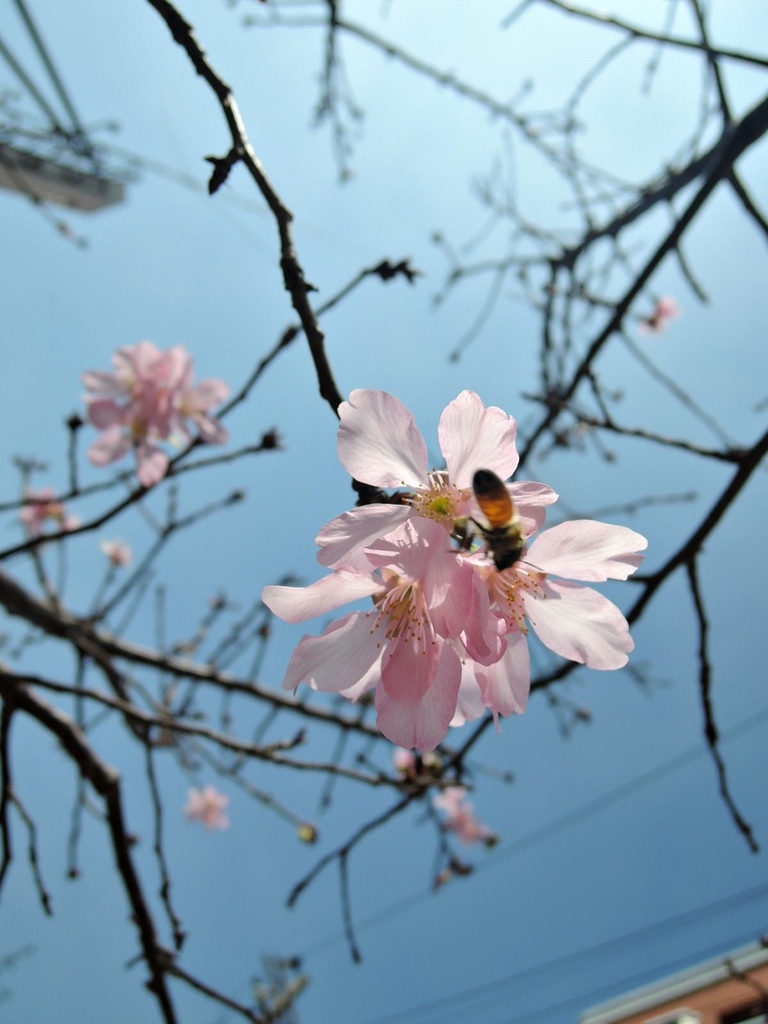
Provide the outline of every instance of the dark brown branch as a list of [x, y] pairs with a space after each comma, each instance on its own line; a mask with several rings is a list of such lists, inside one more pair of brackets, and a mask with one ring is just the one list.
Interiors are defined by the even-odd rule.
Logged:
[[695, 555], [685, 563], [698, 626], [699, 640], [698, 652], [699, 668], [699, 689], [704, 717], [704, 731], [706, 742], [716, 769], [721, 796], [737, 828], [743, 835], [752, 852], [757, 853], [759, 849], [751, 827], [738, 810], [728, 787], [726, 768], [719, 750], [719, 734], [715, 721], [715, 717], [711, 694], [712, 675], [708, 652], [708, 640], [709, 626], [699, 585]]
[[171, 877], [164, 851], [162, 833], [162, 824], [163, 808], [153, 762], [153, 749], [147, 744], [145, 760], [154, 816], [154, 828], [153, 849], [157, 860], [161, 878], [160, 897], [173, 933], [175, 950], [180, 951], [185, 940], [186, 934], [174, 909], [171, 899]]
[[355, 937], [352, 918], [351, 901], [349, 889], [348, 867], [349, 851], [347, 850], [339, 855], [339, 874], [340, 894], [343, 926], [352, 959], [356, 963], [362, 962], [362, 955]]
[[[612, 417], [602, 419], [582, 412], [570, 410], [578, 423], [597, 429], [605, 430], [618, 435], [646, 440], [664, 447], [676, 448], [701, 457], [728, 463], [739, 463], [744, 454], [742, 449], [733, 448], [717, 449], [705, 447], [683, 439], [674, 438], [641, 428], [627, 427], [616, 423]], [[527, 394], [523, 396], [538, 402], [547, 402], [544, 397]]]
[[184, 982], [198, 992], [238, 1013], [253, 1024], [268, 1024], [267, 1020], [253, 1011], [250, 1007], [238, 1002], [220, 991], [213, 988], [187, 972], [179, 965], [174, 962], [168, 965], [168, 973]]
[[[214, 729], [178, 718], [161, 711], [154, 713], [146, 712], [128, 700], [122, 700], [94, 690], [79, 688], [31, 674], [9, 674], [0, 669], [0, 693], [4, 692], [9, 680], [59, 693], [68, 694], [92, 701], [121, 713], [125, 719], [136, 724], [139, 728], [133, 731], [142, 735], [146, 745], [153, 746], [152, 729], [194, 737], [211, 742], [236, 754], [294, 769], [332, 774], [377, 787], [395, 783], [380, 774], [370, 775], [350, 769], [334, 763], [302, 761], [287, 757], [281, 752], [284, 744], [280, 743], [261, 745], [240, 740]], [[328, 720], [335, 725], [339, 725], [338, 718], [328, 714]], [[286, 744], [292, 746], [292, 740]]]
[[135, 664], [141, 664], [175, 676], [212, 684], [220, 688], [262, 700], [277, 707], [299, 712], [302, 716], [338, 726], [351, 731], [378, 738], [380, 734], [376, 728], [361, 721], [355, 716], [345, 716], [316, 705], [311, 705], [280, 691], [271, 689], [217, 670], [213, 666], [198, 663], [182, 658], [166, 656], [159, 652], [119, 638], [105, 631], [90, 627], [88, 623], [64, 612], [59, 617], [47, 605], [33, 597], [8, 575], [0, 570], [0, 603], [11, 615], [20, 617], [52, 636], [68, 640], [78, 649], [99, 663], [99, 655], [120, 658]]
[[[716, 159], [708, 169], [705, 180], [672, 229], [659, 245], [617, 305], [608, 323], [592, 343], [572, 375], [570, 381], [560, 392], [561, 403], [567, 403], [581, 382], [591, 371], [596, 358], [608, 340], [620, 327], [632, 303], [641, 292], [667, 254], [673, 250], [721, 180], [727, 177], [735, 161], [768, 130], [768, 97], [766, 97], [724, 136]], [[526, 461], [539, 437], [552, 425], [559, 414], [559, 409], [553, 407], [532, 432], [520, 454], [521, 465]], [[571, 264], [570, 254], [566, 254], [563, 259], [552, 262]]]
[[382, 826], [406, 808], [419, 794], [408, 794], [387, 810], [362, 826], [347, 840], [340, 846], [323, 856], [305, 876], [293, 887], [286, 901], [289, 907], [293, 905], [304, 890], [322, 871], [329, 864], [338, 859], [346, 858], [354, 847], [370, 832]]
[[157, 1000], [166, 1024], [177, 1024], [177, 1018], [166, 983], [166, 974], [172, 961], [171, 954], [160, 945], [156, 934], [155, 925], [134, 866], [131, 854], [132, 838], [125, 826], [120, 781], [117, 772], [100, 760], [75, 722], [57, 709], [41, 700], [28, 686], [14, 681], [5, 673], [3, 692], [8, 706], [28, 714], [57, 739], [104, 801], [117, 869], [122, 881], [139, 935], [143, 956], [150, 974], [148, 986]]
[[212, 89], [220, 104], [232, 138], [232, 155], [245, 165], [267, 203], [275, 218], [279, 232], [283, 280], [308, 342], [316, 370], [321, 395], [336, 412], [342, 400], [325, 352], [324, 335], [308, 300], [308, 293], [312, 287], [306, 280], [296, 254], [291, 227], [293, 215], [282, 202], [267, 177], [250, 143], [237, 105], [230, 88], [212, 68], [190, 25], [168, 0], [148, 0], [165, 22], [175, 40], [186, 53], [196, 71]]
[[675, 569], [686, 563], [700, 551], [706, 539], [719, 523], [738, 495], [746, 485], [768, 451], [768, 430], [748, 452], [746, 452], [733, 476], [718, 498], [710, 508], [699, 525], [675, 553], [651, 576], [640, 575], [629, 578], [643, 586], [643, 592], [627, 615], [627, 619], [630, 624], [637, 620], [657, 589]]
[[756, 223], [768, 241], [768, 220], [759, 210], [734, 169], [729, 176], [729, 182], [747, 212]]
[[37, 828], [35, 822], [22, 803], [17, 794], [12, 792], [12, 801], [27, 830], [28, 836], [28, 860], [31, 872], [41, 905], [46, 915], [53, 916], [53, 911], [50, 896], [43, 881], [40, 865], [37, 842]]
[[[686, 187], [702, 176], [710, 177], [714, 169], [721, 169], [731, 163], [768, 130], [768, 100], [763, 100], [738, 122], [727, 127], [715, 143], [705, 152], [680, 169], [667, 169], [657, 184], [651, 184], [643, 189], [640, 197], [629, 207], [607, 222], [585, 232], [577, 244], [566, 250], [563, 261], [566, 266], [573, 266], [577, 258], [599, 238], [617, 238], [623, 230], [660, 203], [669, 203]], [[741, 138], [737, 140], [735, 156], [729, 155], [738, 128]], [[728, 176], [720, 170], [720, 177]], [[728, 160], [722, 160], [728, 154]]]
[[[675, 47], [696, 51], [703, 50], [701, 42], [654, 32], [629, 23], [625, 20], [576, 6], [571, 0], [539, 0], [569, 15], [575, 16], [626, 32], [634, 38], [652, 41]], [[712, 48], [710, 52], [714, 57], [749, 63], [762, 67], [768, 67], [768, 59], [760, 55], [726, 48]], [[508, 22], [502, 22], [503, 26]]]
[[2, 841], [2, 859], [0, 863], [0, 893], [8, 869], [12, 861], [12, 846], [8, 814], [8, 810], [12, 797], [12, 782], [9, 751], [9, 735], [13, 709], [4, 702], [0, 711], [0, 837]]

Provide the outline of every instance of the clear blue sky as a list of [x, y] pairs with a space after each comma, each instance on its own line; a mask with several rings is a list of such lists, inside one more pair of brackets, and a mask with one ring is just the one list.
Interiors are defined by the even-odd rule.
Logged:
[[[696, 677], [694, 622], [682, 579], [675, 577], [633, 631], [645, 687], [623, 673], [577, 673], [560, 693], [590, 710], [593, 720], [565, 742], [543, 697], [481, 742], [476, 761], [516, 775], [510, 787], [478, 773], [477, 813], [504, 837], [496, 849], [471, 852], [477, 873], [430, 894], [435, 838], [417, 812], [364, 842], [350, 861], [351, 887], [364, 963], [352, 965], [341, 934], [337, 875], [328, 870], [289, 912], [283, 902], [296, 880], [368, 815], [386, 805], [384, 796], [339, 785], [329, 811], [318, 812], [322, 782], [265, 771], [257, 780], [321, 828], [319, 847], [299, 845], [290, 827], [231, 788], [230, 830], [207, 836], [182, 817], [188, 783], [168, 756], [161, 778], [177, 908], [190, 933], [184, 962], [243, 1000], [262, 953], [301, 954], [312, 983], [296, 1006], [301, 1023], [569, 1024], [593, 1002], [749, 940], [767, 928], [766, 852], [751, 856], [727, 815], [704, 746]], [[503, 301], [461, 362], [447, 356], [477, 314], [486, 292], [479, 281], [432, 308], [446, 266], [430, 238], [440, 228], [458, 245], [479, 231], [485, 219], [471, 187], [501, 153], [531, 216], [563, 217], [552, 183], [486, 113], [349, 40], [343, 44], [348, 76], [364, 116], [352, 161], [354, 180], [339, 186], [328, 130], [311, 128], [323, 42], [317, 31], [243, 30], [239, 19], [258, 5], [188, 0], [182, 6], [215, 66], [235, 91], [251, 140], [275, 187], [294, 213], [298, 254], [322, 301], [368, 264], [408, 256], [425, 274], [417, 285], [368, 283], [323, 322], [339, 386], [389, 389], [413, 409], [433, 451], [439, 411], [465, 387], [526, 422], [532, 411], [520, 394], [535, 387], [535, 317], [521, 305]], [[81, 371], [107, 368], [113, 349], [147, 337], [161, 347], [184, 344], [195, 356], [198, 375], [223, 377], [236, 387], [294, 318], [280, 280], [275, 227], [241, 169], [214, 199], [147, 171], [128, 187], [126, 203], [95, 216], [66, 215], [88, 247], [75, 248], [23, 198], [1, 191], [4, 370], [0, 382], [6, 441], [0, 467], [3, 500], [18, 493], [12, 455], [37, 455], [50, 464], [38, 483], [66, 486], [65, 418], [81, 406]], [[223, 469], [210, 484], [191, 478], [183, 490], [187, 508], [241, 486], [249, 500], [177, 542], [157, 566], [168, 593], [168, 636], [186, 637], [219, 587], [245, 607], [284, 572], [318, 578], [313, 541], [317, 528], [350, 505], [349, 482], [336, 458], [334, 416], [319, 398], [308, 353], [299, 339], [229, 422], [233, 447], [253, 442], [274, 425], [284, 439], [285, 451]], [[12, 993], [0, 1006], [0, 1021], [136, 1022], [158, 1018], [137, 966], [125, 968], [138, 949], [102, 827], [86, 814], [79, 881], [65, 880], [66, 842], [75, 781], [46, 736], [16, 721], [12, 751], [20, 796], [39, 822], [41, 861], [56, 916], [43, 918], [24, 859], [24, 831], [16, 824], [17, 858], [2, 894], [0, 956], [33, 942], [37, 951], [0, 979]], [[224, 154], [228, 139], [219, 109], [148, 3], [29, 2], [85, 124], [117, 120], [120, 134], [96, 136], [204, 180], [207, 154]], [[717, 196], [692, 234], [686, 253], [712, 300], [702, 307], [670, 262], [661, 267], [653, 289], [676, 297], [684, 315], [660, 338], [634, 337], [736, 440], [749, 445], [763, 428], [754, 407], [766, 393], [765, 241], [726, 196]], [[768, 695], [764, 657], [766, 476], [761, 472], [710, 540], [702, 571], [712, 635], [714, 699], [732, 791], [764, 848], [768, 847]], [[536, 15], [515, 34], [497, 30], [509, 4], [349, 0], [345, 13], [505, 100], [533, 77], [532, 111], [560, 102], [607, 40], [562, 19]], [[557, 454], [529, 468], [579, 514], [653, 494], [698, 491], [699, 501], [616, 518], [649, 536], [648, 568], [664, 563], [731, 472], [625, 441], [611, 465], [592, 455]], [[698, 64], [666, 55], [650, 95], [639, 94], [649, 49], [617, 70], [590, 104], [593, 154], [629, 177], [641, 178], [694, 122]], [[617, 352], [599, 367], [616, 388], [627, 388], [623, 418], [708, 444], [714, 440]], [[114, 724], [96, 732], [103, 756], [132, 779], [127, 795], [131, 826], [143, 839], [140, 862], [149, 890], [157, 889], [143, 764]], [[764, 11], [760, 0], [712, 4], [720, 44], [756, 48]], [[102, 563], [90, 534], [69, 566], [68, 600], [76, 610], [86, 608]], [[279, 624], [261, 677], [277, 686], [302, 628]], [[737, 113], [761, 96], [764, 75], [734, 67], [728, 79]], [[765, 144], [745, 161], [743, 172], [765, 209], [768, 154]], [[236, 1019], [178, 990], [184, 1024]], [[0, 4], [2, 36], [29, 57], [15, 6]], [[72, 664], [33, 649], [24, 667], [71, 677]], [[141, 550], [147, 534], [136, 518], [115, 530]], [[141, 643], [154, 641], [150, 606], [130, 632]], [[0, 523], [5, 546], [20, 535], [13, 516]], [[605, 591], [626, 609], [635, 593], [627, 586]], [[610, 8], [639, 17], [650, 5], [627, 2]], [[503, 250], [503, 227], [483, 252]], [[15, 84], [0, 64], [0, 91]]]

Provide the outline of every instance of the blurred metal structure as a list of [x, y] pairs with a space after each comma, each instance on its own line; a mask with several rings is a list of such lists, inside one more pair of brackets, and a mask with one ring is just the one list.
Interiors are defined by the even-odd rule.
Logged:
[[85, 212], [89, 212], [119, 203], [124, 199], [124, 184], [114, 179], [89, 172], [11, 145], [0, 143], [0, 188], [23, 193], [36, 202], [48, 202]]
[[294, 1004], [297, 997], [310, 981], [307, 976], [301, 972], [301, 963], [299, 958], [281, 958], [265, 955], [261, 957], [265, 979], [254, 981], [253, 988], [259, 1011], [271, 1024], [298, 1024], [298, 1018]]
[[[11, 71], [21, 89], [23, 98], [32, 100], [45, 121], [44, 125], [33, 129], [25, 125], [27, 118], [12, 109], [7, 96], [0, 95], [0, 188], [21, 193], [37, 204], [53, 204], [85, 212], [95, 211], [121, 202], [125, 193], [123, 176], [108, 171], [98, 150], [92, 143], [28, 8], [26, 0], [13, 0], [20, 16], [22, 27], [47, 79], [47, 89], [55, 93], [55, 101], [50, 101], [20, 60], [4, 40], [0, 37], [0, 58]], [[57, 113], [56, 106], [62, 108], [63, 114]]]

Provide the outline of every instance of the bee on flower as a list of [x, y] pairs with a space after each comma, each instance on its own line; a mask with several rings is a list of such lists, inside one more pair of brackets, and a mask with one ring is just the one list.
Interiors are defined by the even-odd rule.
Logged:
[[[340, 407], [339, 454], [343, 465], [357, 480], [380, 488], [409, 487], [406, 505], [374, 504], [353, 509], [324, 526], [317, 537], [319, 562], [333, 571], [307, 588], [267, 586], [261, 598], [274, 613], [289, 622], [304, 621], [365, 597], [373, 606], [333, 621], [320, 637], [303, 636], [290, 661], [282, 687], [293, 691], [303, 682], [320, 691], [341, 693], [353, 701], [372, 688], [379, 730], [399, 747], [430, 751], [444, 739], [448, 729], [490, 711], [496, 716], [524, 712], [531, 684], [527, 640], [530, 630], [555, 653], [598, 670], [623, 667], [633, 646], [625, 618], [612, 602], [582, 583], [627, 578], [641, 562], [646, 538], [624, 527], [589, 521], [569, 522], [538, 533], [556, 493], [544, 483], [502, 483], [517, 468], [516, 421], [497, 407], [486, 407], [475, 393], [464, 391], [442, 413], [438, 433], [447, 468], [429, 472], [425, 444], [410, 412], [395, 397], [379, 391], [358, 390]], [[482, 545], [475, 550], [468, 523], [476, 525]], [[487, 489], [493, 483], [493, 502]]]

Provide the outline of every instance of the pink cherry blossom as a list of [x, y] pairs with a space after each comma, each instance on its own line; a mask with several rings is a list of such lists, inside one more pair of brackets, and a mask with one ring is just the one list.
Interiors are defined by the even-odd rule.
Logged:
[[470, 485], [478, 468], [506, 475], [517, 466], [514, 419], [496, 408], [486, 408], [475, 393], [464, 391], [443, 411], [438, 431], [447, 469], [427, 471], [426, 446], [409, 412], [396, 398], [383, 392], [358, 390], [340, 407], [339, 452], [346, 469], [361, 481], [383, 488], [406, 486], [402, 504], [373, 504], [344, 513], [320, 530], [318, 560], [334, 572], [307, 588], [266, 587], [262, 599], [274, 613], [292, 623], [326, 613], [349, 601], [373, 597], [373, 610], [351, 613], [331, 623], [320, 637], [304, 636], [290, 660], [283, 686], [292, 690], [304, 681], [317, 690], [341, 693], [352, 701], [373, 688], [379, 729], [398, 746], [428, 751], [443, 740], [448, 728], [474, 720], [490, 709], [494, 716], [524, 713], [530, 689], [529, 629], [556, 654], [599, 670], [623, 667], [633, 646], [625, 616], [607, 598], [581, 583], [627, 578], [639, 566], [647, 540], [626, 527], [586, 521], [565, 523], [537, 535], [549, 505], [558, 497], [547, 485], [529, 482], [506, 484], [526, 544], [513, 566], [499, 572], [483, 543], [478, 549], [469, 523], [482, 524], [482, 513]]
[[184, 809], [186, 814], [190, 821], [200, 821], [208, 831], [218, 828], [225, 829], [229, 827], [229, 820], [224, 811], [229, 802], [229, 798], [212, 786], [208, 785], [201, 789], [191, 788], [188, 793], [187, 802]]
[[624, 667], [634, 646], [626, 620], [617, 607], [597, 591], [567, 580], [598, 582], [610, 579], [625, 580], [643, 560], [639, 552], [647, 547], [647, 539], [627, 528], [583, 519], [554, 526], [536, 537], [521, 559], [510, 568], [498, 573], [489, 564], [480, 568], [487, 584], [492, 607], [507, 626], [506, 651], [494, 665], [476, 665], [474, 674], [484, 702], [495, 714], [508, 715], [524, 711], [530, 685], [530, 665], [526, 639], [530, 627], [543, 644], [563, 657], [601, 671]]
[[50, 488], [44, 488], [34, 491], [28, 491], [24, 496], [25, 503], [19, 511], [19, 518], [27, 533], [31, 537], [38, 537], [45, 533], [45, 527], [51, 523], [56, 531], [67, 531], [73, 529], [79, 525], [79, 519], [68, 515], [65, 505], [60, 501], [56, 499], [54, 490]]
[[454, 832], [464, 845], [482, 842], [492, 846], [498, 839], [498, 835], [476, 818], [474, 814], [473, 805], [466, 800], [467, 790], [460, 786], [446, 788], [442, 793], [434, 797], [432, 801], [434, 807], [444, 813], [443, 827], [447, 830]]
[[[319, 563], [330, 568], [371, 569], [364, 552], [368, 546], [410, 518], [420, 516], [439, 523], [450, 534], [457, 520], [477, 512], [471, 485], [475, 470], [483, 466], [505, 479], [516, 470], [519, 459], [515, 445], [516, 421], [497, 407], [486, 407], [477, 394], [465, 390], [445, 408], [438, 424], [438, 437], [446, 466], [445, 470], [428, 470], [427, 445], [416, 426], [413, 415], [396, 397], [381, 391], [358, 389], [339, 408], [338, 454], [343, 465], [356, 480], [381, 488], [409, 488], [403, 504], [370, 504], [344, 513], [322, 528], [317, 538]], [[545, 507], [557, 500], [557, 495], [546, 485], [526, 482], [512, 484], [509, 488], [527, 535], [533, 533], [545, 520]]]
[[417, 771], [416, 754], [411, 750], [407, 750], [401, 747], [395, 747], [392, 757], [393, 765], [398, 773], [412, 778], [416, 777]]
[[431, 750], [443, 739], [456, 710], [461, 674], [460, 649], [467, 657], [482, 662], [496, 660], [502, 650], [482, 580], [470, 563], [452, 548], [448, 535], [439, 524], [415, 516], [364, 550], [371, 572], [340, 569], [307, 588], [267, 586], [261, 598], [274, 613], [291, 622], [303, 621], [361, 597], [374, 597], [374, 607], [366, 612], [353, 612], [333, 622], [320, 637], [305, 636], [293, 653], [282, 687], [293, 690], [302, 682], [325, 692], [343, 692], [354, 700], [366, 689], [374, 686], [378, 725], [383, 734], [401, 747]]
[[102, 432], [88, 452], [92, 464], [99, 466], [109, 465], [134, 449], [139, 480], [146, 488], [155, 485], [167, 472], [169, 460], [159, 441], [187, 442], [193, 438], [187, 420], [194, 422], [202, 441], [209, 443], [224, 443], [228, 437], [225, 429], [210, 413], [211, 409], [222, 402], [229, 393], [228, 385], [217, 379], [207, 379], [192, 387], [193, 358], [181, 345], [162, 352], [151, 342], [143, 341], [133, 346], [123, 346], [113, 356], [114, 372], [93, 371], [84, 373], [81, 378], [89, 393], [86, 397], [89, 422]]
[[125, 542], [118, 539], [112, 540], [104, 540], [100, 542], [100, 548], [111, 564], [117, 567], [126, 567], [131, 563], [132, 557], [132, 552], [130, 546]]
[[640, 321], [640, 328], [643, 333], [663, 333], [670, 321], [680, 316], [680, 311], [674, 297], [665, 297], [658, 300], [651, 313]]
[[414, 781], [421, 775], [440, 775], [442, 766], [439, 756], [432, 752], [427, 752], [423, 754], [419, 754], [412, 750], [407, 750], [401, 747], [395, 747], [392, 756], [393, 765], [398, 774]]
[[207, 443], [222, 444], [228, 440], [227, 431], [217, 419], [209, 414], [209, 410], [222, 403], [229, 396], [229, 387], [223, 380], [208, 377], [193, 387], [192, 380], [194, 371], [192, 357], [178, 346], [173, 352], [180, 351], [181, 371], [179, 385], [176, 392], [170, 433], [179, 435], [187, 443], [193, 438], [186, 421], [191, 419], [197, 428], [201, 439]]

